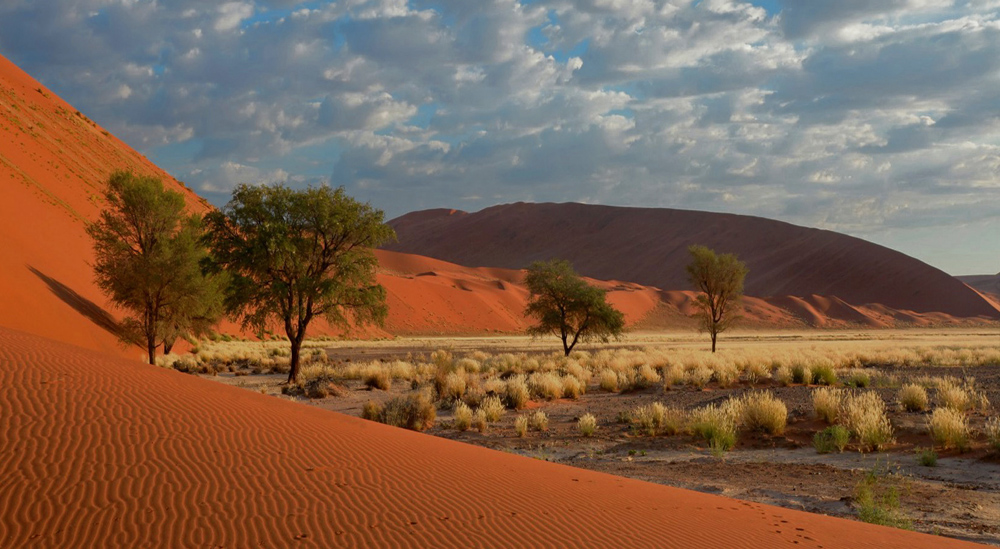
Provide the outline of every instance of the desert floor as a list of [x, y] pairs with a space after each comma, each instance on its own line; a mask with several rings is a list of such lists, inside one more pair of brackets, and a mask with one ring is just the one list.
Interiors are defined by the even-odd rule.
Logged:
[[[620, 393], [600, 390], [592, 383], [578, 399], [533, 400], [520, 412], [510, 410], [484, 432], [453, 429], [454, 411], [439, 406], [436, 423], [425, 432], [438, 436], [544, 460], [653, 482], [838, 517], [858, 518], [854, 502], [856, 486], [873, 471], [898, 490], [901, 514], [911, 520], [914, 530], [1000, 546], [1000, 452], [987, 446], [981, 433], [987, 418], [997, 417], [1000, 403], [1000, 364], [969, 365], [886, 365], [865, 367], [876, 381], [864, 391], [875, 391], [886, 401], [896, 441], [879, 452], [861, 452], [854, 445], [839, 453], [818, 454], [812, 444], [813, 435], [826, 426], [814, 416], [812, 395], [816, 385], [782, 384], [772, 379], [750, 383], [742, 379], [724, 389], [713, 382], [700, 389], [685, 384], [666, 388], [662, 384]], [[621, 418], [635, 407], [656, 402], [685, 409], [716, 403], [751, 390], [769, 390], [788, 406], [788, 427], [781, 436], [741, 435], [735, 448], [720, 457], [713, 456], [704, 441], [691, 435], [642, 436]], [[719, 350], [759, 355], [851, 349], [859, 352], [945, 348], [1000, 348], [1000, 330], [987, 328], [736, 333], [722, 335]], [[991, 402], [987, 408], [968, 412], [969, 423], [974, 433], [972, 446], [964, 451], [936, 449], [940, 459], [934, 467], [918, 465], [916, 451], [934, 446], [927, 427], [930, 412], [905, 412], [894, 402], [901, 384], [943, 376], [975, 380], [976, 389]], [[334, 341], [320, 343], [332, 366], [371, 361], [424, 360], [435, 350], [448, 349], [456, 359], [476, 352], [519, 353], [543, 357], [559, 351], [557, 340], [509, 336], [456, 338], [402, 338], [376, 342]], [[311, 399], [282, 395], [283, 374], [254, 374], [231, 368], [206, 378], [360, 417], [366, 401], [383, 402], [416, 389], [416, 384], [395, 382], [389, 391], [368, 388], [358, 379], [341, 380], [337, 395]], [[604, 348], [647, 349], [670, 352], [707, 352], [707, 336], [688, 333], [633, 334], [618, 342], [580, 346], [580, 350], [592, 352]], [[541, 409], [549, 416], [549, 429], [516, 436], [514, 418]], [[576, 421], [587, 412], [597, 417], [598, 427], [593, 437], [581, 437]]]

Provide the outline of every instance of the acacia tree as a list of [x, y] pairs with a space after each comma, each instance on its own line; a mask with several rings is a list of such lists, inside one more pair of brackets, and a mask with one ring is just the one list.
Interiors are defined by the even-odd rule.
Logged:
[[700, 293], [695, 301], [701, 310], [699, 314], [703, 328], [710, 333], [713, 353], [716, 351], [717, 337], [738, 319], [738, 305], [743, 293], [744, 281], [748, 271], [747, 266], [732, 254], [719, 255], [705, 246], [695, 245], [688, 248], [693, 260], [686, 268], [691, 282]]
[[554, 333], [561, 338], [565, 355], [568, 356], [578, 342], [596, 339], [607, 342], [611, 337], [619, 337], [624, 329], [624, 315], [606, 302], [606, 292], [588, 284], [574, 271], [570, 263], [564, 260], [553, 260], [546, 262], [535, 262], [528, 267], [525, 282], [530, 294], [526, 315], [537, 318], [538, 324], [529, 328], [529, 333], [536, 336]]
[[229, 280], [225, 294], [225, 309], [241, 319], [243, 326], [261, 333], [274, 322], [281, 324], [291, 344], [291, 360], [288, 383], [296, 383], [300, 367], [300, 349], [310, 322], [316, 317], [325, 317], [331, 324], [346, 327], [352, 323], [383, 323], [387, 313], [385, 289], [376, 282], [377, 261], [372, 250], [394, 238], [396, 233], [383, 221], [383, 212], [349, 197], [342, 188], [332, 189], [327, 186], [296, 191], [283, 185], [263, 186], [239, 185], [225, 208], [207, 215], [208, 235], [214, 268], [228, 272]]
[[183, 195], [165, 188], [159, 178], [120, 171], [110, 176], [104, 197], [107, 205], [97, 221], [88, 225], [87, 231], [93, 240], [96, 259], [94, 267], [96, 283], [110, 298], [113, 304], [128, 311], [120, 326], [119, 337], [125, 343], [145, 345], [149, 363], [154, 365], [156, 349], [163, 343], [168, 350], [176, 338], [204, 324], [210, 325], [216, 323], [219, 297], [212, 290], [214, 282], [202, 272], [198, 263], [208, 255], [202, 242], [202, 227], [199, 215], [185, 215]]

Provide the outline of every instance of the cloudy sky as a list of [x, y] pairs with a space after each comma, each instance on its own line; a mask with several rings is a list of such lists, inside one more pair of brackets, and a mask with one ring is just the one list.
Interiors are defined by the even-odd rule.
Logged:
[[298, 2], [292, 0], [213, 2], [186, 0], [6, 0], [0, 3], [0, 52], [217, 205], [239, 181], [338, 184], [394, 216], [416, 209], [447, 206], [471, 211], [513, 201], [564, 201], [685, 208], [751, 214], [849, 233], [904, 251], [956, 275], [1000, 271], [1000, 0], [520, 0], [361, 0]]

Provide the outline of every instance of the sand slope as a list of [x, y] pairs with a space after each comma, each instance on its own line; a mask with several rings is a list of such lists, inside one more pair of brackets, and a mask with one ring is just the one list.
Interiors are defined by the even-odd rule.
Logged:
[[953, 317], [1000, 318], [1000, 309], [951, 275], [899, 252], [835, 232], [807, 228], [756, 217], [670, 209], [628, 208], [574, 204], [533, 204], [518, 203], [492, 207], [473, 214], [451, 210], [429, 210], [405, 215], [392, 221], [400, 240], [386, 249], [424, 255], [471, 266], [485, 265], [521, 269], [532, 261], [556, 257], [569, 259], [582, 274], [600, 279], [626, 280], [667, 290], [688, 290], [684, 266], [689, 260], [686, 249], [691, 244], [703, 244], [722, 252], [736, 252], [750, 267], [746, 288], [748, 295], [760, 297], [779, 296], [832, 296], [854, 306], [875, 304], [916, 313], [944, 313]]
[[962, 547], [970, 544], [656, 485], [548, 463], [375, 424], [175, 372], [111, 357], [0, 327], [0, 546], [5, 547], [420, 547], [781, 547]]
[[182, 186], [149, 161], [99, 127], [4, 58], [0, 57], [0, 240], [0, 324], [109, 352], [124, 353], [113, 334], [115, 322], [106, 300], [92, 282], [92, 244], [84, 231], [85, 221], [97, 219], [104, 185], [110, 173], [120, 168], [162, 177], [169, 188], [183, 192], [192, 211], [205, 211], [208, 207], [203, 200]]

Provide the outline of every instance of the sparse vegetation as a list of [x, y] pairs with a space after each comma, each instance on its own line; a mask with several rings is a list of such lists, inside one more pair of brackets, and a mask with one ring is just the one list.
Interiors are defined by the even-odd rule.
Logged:
[[761, 432], [772, 435], [780, 435], [784, 433], [787, 423], [788, 410], [785, 404], [770, 392], [747, 393], [738, 403], [740, 427], [747, 430]]
[[844, 448], [848, 445], [850, 437], [850, 432], [844, 427], [840, 425], [832, 425], [816, 433], [813, 439], [813, 444], [818, 453], [823, 454], [830, 453], [834, 451], [843, 452]]
[[819, 388], [812, 392], [814, 412], [817, 418], [822, 420], [829, 424], [835, 423], [838, 419], [843, 398], [843, 394], [842, 390], [831, 388]]
[[530, 426], [532, 430], [539, 431], [547, 431], [548, 429], [549, 419], [546, 413], [540, 410], [539, 410], [530, 416]]
[[1000, 450], [1000, 417], [995, 417], [986, 421], [984, 431], [988, 444], [995, 450]]
[[514, 425], [517, 436], [522, 438], [525, 437], [528, 431], [529, 423], [529, 418], [525, 415], [519, 415], [515, 420]]
[[900, 491], [898, 478], [887, 471], [882, 467], [876, 465], [855, 488], [854, 503], [860, 520], [874, 524], [904, 529], [912, 529], [912, 521], [900, 509]]
[[422, 393], [412, 395], [397, 397], [390, 400], [385, 404], [377, 421], [390, 425], [417, 431], [422, 431], [432, 426], [436, 417], [435, 407], [427, 396]]
[[884, 402], [878, 394], [872, 392], [848, 393], [844, 399], [841, 407], [839, 420], [858, 440], [861, 448], [879, 450], [893, 441], [893, 429], [887, 414], [887, 410]]
[[937, 408], [933, 412], [929, 421], [928, 427], [932, 437], [936, 444], [946, 449], [966, 450], [969, 445], [969, 425], [965, 414], [952, 408]]
[[472, 426], [473, 412], [471, 408], [463, 402], [457, 402], [454, 412], [454, 427], [460, 431], [466, 431]]
[[929, 404], [929, 400], [927, 392], [925, 388], [919, 385], [910, 383], [903, 386], [899, 393], [899, 402], [901, 407], [908, 412], [921, 412], [927, 410]]
[[934, 450], [929, 448], [926, 449], [916, 448], [917, 461], [919, 465], [926, 467], [937, 467], [938, 454]]
[[592, 437], [597, 428], [597, 422], [596, 417], [592, 414], [588, 413], [580, 417], [578, 421], [578, 429], [581, 435], [585, 437]]
[[649, 405], [640, 406], [632, 410], [629, 415], [629, 420], [635, 433], [650, 436], [656, 436], [662, 434], [673, 435], [682, 431], [686, 415], [683, 411], [677, 408], [667, 407], [658, 401]]

